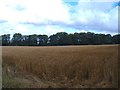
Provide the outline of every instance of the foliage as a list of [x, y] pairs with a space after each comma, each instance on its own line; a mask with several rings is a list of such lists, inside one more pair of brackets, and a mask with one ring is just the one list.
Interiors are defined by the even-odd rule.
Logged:
[[47, 35], [39, 35], [35, 34], [31, 35], [23, 35], [19, 33], [15, 33], [10, 41], [10, 34], [8, 34], [2, 35], [2, 45], [5, 46], [13, 45], [14, 46], [45, 46], [50, 45], [54, 46], [63, 45], [94, 45], [109, 44], [120, 44], [120, 34], [119, 34], [112, 36], [109, 34], [96, 34], [91, 32], [83, 33], [79, 33], [69, 34], [65, 32], [59, 32], [57, 33], [52, 35], [48, 37]]

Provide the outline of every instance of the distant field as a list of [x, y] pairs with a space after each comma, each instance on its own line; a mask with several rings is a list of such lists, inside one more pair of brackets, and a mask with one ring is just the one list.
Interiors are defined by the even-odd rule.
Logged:
[[3, 57], [3, 87], [15, 87], [19, 86], [20, 87], [35, 87], [42, 88], [46, 87], [61, 88], [65, 87], [70, 88], [88, 88], [92, 87], [109, 88], [117, 87], [118, 77], [118, 45], [101, 45], [95, 46], [89, 45], [87, 46], [58, 46], [30, 47], [22, 47], [18, 46], [2, 47], [3, 51], [2, 55]]

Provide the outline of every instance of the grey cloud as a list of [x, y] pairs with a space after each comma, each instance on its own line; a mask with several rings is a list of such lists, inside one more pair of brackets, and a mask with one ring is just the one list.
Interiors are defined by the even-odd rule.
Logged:
[[[108, 12], [104, 12], [100, 5], [104, 4], [102, 5], [104, 5], [105, 8], [105, 5], [108, 3], [106, 2], [107, 3], [95, 4], [95, 5], [99, 5], [98, 7], [98, 10], [95, 10], [99, 12], [92, 12], [94, 13], [90, 15], [87, 20], [87, 23], [83, 23], [82, 21], [77, 20], [77, 18], [72, 16], [71, 16], [73, 23], [69, 24], [61, 21], [62, 22], [58, 21], [55, 21], [49, 20], [42, 22], [25, 22], [21, 24], [32, 25], [33, 25], [37, 27], [50, 25], [53, 26], [66, 27], [75, 29], [80, 30], [93, 30], [102, 32], [106, 32], [117, 33], [118, 31], [118, 25], [117, 27], [118, 22], [116, 22], [116, 19], [114, 19], [116, 12], [114, 12], [118, 9], [115, 9], [115, 10], [112, 14]], [[103, 13], [103, 15], [105, 15], [105, 16], [105, 19], [107, 17], [107, 19], [111, 19], [112, 20], [105, 21], [104, 18], [104, 16], [101, 15], [99, 14]], [[111, 3], [108, 4], [110, 5], [106, 6], [109, 8], [111, 7]], [[77, 15], [77, 11], [76, 13], [78, 18], [81, 17], [78, 13]], [[85, 7], [86, 10], [88, 10], [89, 8], [90, 7]], [[108, 17], [109, 16], [110, 15], [110, 17], [113, 17], [113, 19], [110, 18]], [[94, 8], [94, 7], [93, 5], [90, 9]], [[99, 9], [100, 7], [101, 9], [100, 11]], [[88, 14], [87, 12], [84, 14]], [[94, 6], [96, 7], [98, 6], [96, 6]], [[106, 17], [107, 14], [108, 16], [107, 15]]]
[[63, 22], [55, 22], [49, 21], [49, 23], [38, 23], [28, 22], [22, 23], [20, 24], [30, 25], [39, 26], [37, 27], [44, 26], [49, 26], [47, 25], [56, 26], [63, 27], [76, 29], [79, 30], [91, 30], [102, 31], [100, 32], [104, 31], [102, 32], [107, 31], [113, 33], [117, 33], [118, 28], [116, 27], [110, 27], [105, 24], [104, 24], [101, 22], [99, 22], [95, 21], [91, 23], [87, 23], [85, 24], [81, 22], [76, 22], [72, 24], [68, 24]]

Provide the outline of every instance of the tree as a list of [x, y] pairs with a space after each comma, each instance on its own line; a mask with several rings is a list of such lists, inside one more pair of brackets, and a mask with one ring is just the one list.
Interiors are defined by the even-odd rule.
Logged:
[[89, 45], [93, 45], [94, 44], [95, 34], [91, 32], [87, 32], [86, 35], [86, 43]]
[[68, 35], [67, 44], [70, 45], [74, 45], [74, 41], [75, 39], [74, 34], [70, 34]]
[[59, 37], [58, 39], [57, 35], [54, 34], [50, 36], [49, 39], [49, 45], [59, 45]]
[[23, 35], [25, 36], [21, 36], [23, 37], [22, 44], [24, 46], [29, 46], [29, 36], [27, 35]]
[[15, 33], [13, 36], [12, 41], [12, 45], [13, 45], [17, 46], [22, 45], [22, 41], [23, 39], [22, 34], [18, 33]]
[[38, 35], [38, 45], [42, 46], [47, 45], [48, 41], [48, 36], [46, 35]]
[[0, 36], [0, 46], [2, 46], [2, 36]]
[[109, 34], [108, 33], [105, 37], [105, 44], [112, 44], [112, 36]]
[[8, 46], [10, 43], [10, 34], [5, 34], [3, 35], [2, 36], [2, 45], [4, 46]]
[[31, 35], [29, 35], [28, 38], [28, 42], [29, 46], [37, 46], [38, 45], [37, 40], [38, 40], [38, 36], [35, 34]]
[[79, 42], [81, 45], [85, 45], [89, 43], [86, 41], [88, 41], [87, 38], [87, 34], [85, 33], [79, 33]]
[[57, 33], [53, 35], [52, 35], [49, 37], [50, 41], [50, 45], [69, 45], [69, 37], [67, 33], [65, 32], [60, 32], [58, 33]]
[[94, 43], [94, 44], [98, 45], [103, 44], [105, 44], [105, 39], [106, 35], [104, 34], [95, 34]]
[[47, 35], [35, 35], [37, 34], [29, 35], [23, 35], [19, 33], [15, 33], [12, 38], [12, 40], [10, 40], [10, 34], [5, 34], [0, 37], [0, 41], [1, 41], [3, 46], [13, 45], [20, 46], [41, 46], [52, 45], [56, 46], [61, 45], [95, 45], [110, 44], [120, 44], [120, 34], [119, 34], [112, 36], [109, 34], [95, 34], [91, 32], [83, 33], [79, 33], [69, 34], [65, 32], [59, 32], [57, 33], [52, 35], [48, 37]]
[[120, 34], [116, 34], [118, 35], [114, 35], [112, 38], [112, 43], [115, 44], [120, 44]]
[[79, 33], [74, 33], [72, 37], [73, 46], [74, 45], [79, 45], [80, 43], [80, 38]]
[[56, 34], [59, 46], [60, 45], [67, 45], [68, 43], [68, 34], [65, 32], [60, 32]]

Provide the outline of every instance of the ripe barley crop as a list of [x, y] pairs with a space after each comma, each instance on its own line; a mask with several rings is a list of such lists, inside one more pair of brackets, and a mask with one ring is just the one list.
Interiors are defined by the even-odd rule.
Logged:
[[57, 46], [51, 47], [53, 46], [43, 47], [14, 47], [3, 47], [3, 65], [6, 64], [15, 68], [13, 69], [16, 70], [15, 67], [16, 68], [22, 71], [31, 73], [32, 75], [36, 75], [40, 80], [47, 81], [57, 84], [56, 85], [55, 87], [102, 87], [117, 87], [118, 75], [118, 46], [116, 45], [107, 45], [99, 46], [101, 45], [95, 46], [91, 46]]

